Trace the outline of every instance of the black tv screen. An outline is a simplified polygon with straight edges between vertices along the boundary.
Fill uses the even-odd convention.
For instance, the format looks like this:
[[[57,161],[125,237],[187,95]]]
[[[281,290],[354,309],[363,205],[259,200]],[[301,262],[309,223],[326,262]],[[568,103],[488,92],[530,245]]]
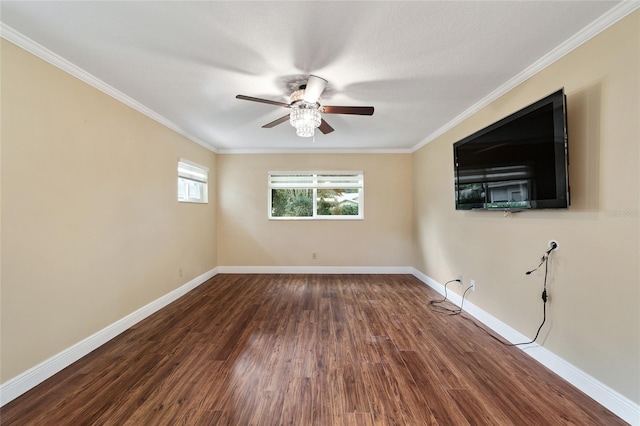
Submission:
[[[515,211],[528,209],[565,208],[569,207],[568,156],[568,143],[566,125],[566,96],[561,88],[556,92],[459,141],[454,144],[455,192],[455,205],[457,210],[504,210]]]

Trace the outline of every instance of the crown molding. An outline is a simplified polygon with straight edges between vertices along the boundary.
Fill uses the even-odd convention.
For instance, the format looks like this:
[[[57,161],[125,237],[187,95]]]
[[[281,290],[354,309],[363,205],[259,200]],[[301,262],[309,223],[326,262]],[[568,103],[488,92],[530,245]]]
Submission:
[[[118,90],[81,68],[60,56],[38,43],[30,39],[14,29],[0,22],[0,36],[10,42],[52,65],[73,76],[139,112],[166,127],[185,137],[191,141],[213,152],[217,152],[217,148],[192,135],[168,119],[157,113],[129,96]]]
[[[10,27],[0,22],[0,36],[27,51],[132,108],[177,133],[215,153],[226,154],[318,154],[322,153],[333,154],[408,154],[413,153],[473,115],[559,59],[631,13],[640,8],[640,0],[624,0],[623,1],[515,76],[497,88],[482,99],[412,147],[407,149],[274,149],[270,150],[252,149],[219,149],[187,132],[176,124],[120,91]]]
[[[628,15],[640,8],[640,0],[624,0],[577,33],[509,80],[443,126],[423,139],[410,150],[413,153],[484,108],[496,100],[561,58]]]
[[[217,154],[410,154],[415,151],[412,149],[341,149],[337,148],[315,149],[307,149],[302,148],[298,149],[218,149]]]
[[[192,141],[215,153],[222,154],[410,154],[414,151],[410,148],[402,149],[342,149],[338,148],[320,149],[306,149],[302,148],[296,149],[220,149],[192,135],[168,119],[159,114],[122,92],[118,90],[81,68],[27,37],[4,23],[0,22],[0,37],[5,39],[39,58],[62,70],[139,112]]]

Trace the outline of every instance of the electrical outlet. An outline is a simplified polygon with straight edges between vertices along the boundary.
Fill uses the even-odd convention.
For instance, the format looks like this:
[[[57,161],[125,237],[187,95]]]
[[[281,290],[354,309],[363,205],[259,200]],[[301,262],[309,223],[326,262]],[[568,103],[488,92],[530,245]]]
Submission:
[[[458,276],[458,280],[462,285],[463,276],[464,275],[460,274]]]
[[[470,280],[470,288],[472,292],[476,290],[476,284],[475,280],[471,279],[473,280]]]
[[[318,254],[315,252],[313,252],[312,255],[312,259],[316,259],[318,258]]]
[[[558,250],[559,246],[557,240],[549,240],[548,245],[549,250],[551,251]],[[555,243],[555,247],[554,245]]]

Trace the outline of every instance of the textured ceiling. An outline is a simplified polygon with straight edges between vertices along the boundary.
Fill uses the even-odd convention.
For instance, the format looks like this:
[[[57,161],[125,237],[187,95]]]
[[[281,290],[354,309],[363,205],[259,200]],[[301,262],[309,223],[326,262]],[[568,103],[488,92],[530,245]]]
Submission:
[[[0,10],[4,38],[23,38],[37,43],[128,98],[135,106],[198,142],[218,152],[287,151],[410,151],[425,141],[575,35],[620,3],[609,1],[586,1],[334,2],[171,2],[167,1],[115,2],[27,2],[1,1]],[[316,132],[315,140],[297,137],[288,122],[267,130],[260,126],[286,114],[289,109],[234,99],[240,94],[287,102],[290,92],[311,73],[330,81],[319,102],[328,105],[375,106],[374,116],[324,115],[335,132],[326,135]],[[6,36],[8,27],[14,36]]]

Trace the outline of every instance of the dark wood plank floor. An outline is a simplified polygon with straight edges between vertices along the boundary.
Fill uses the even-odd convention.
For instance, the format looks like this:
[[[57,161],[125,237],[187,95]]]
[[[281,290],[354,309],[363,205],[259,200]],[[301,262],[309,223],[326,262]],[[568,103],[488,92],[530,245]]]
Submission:
[[[218,275],[1,409],[2,425],[178,425],[518,425],[616,425],[624,422],[514,347],[503,346],[463,317],[438,314],[428,308],[428,302],[441,296],[410,275]]]

